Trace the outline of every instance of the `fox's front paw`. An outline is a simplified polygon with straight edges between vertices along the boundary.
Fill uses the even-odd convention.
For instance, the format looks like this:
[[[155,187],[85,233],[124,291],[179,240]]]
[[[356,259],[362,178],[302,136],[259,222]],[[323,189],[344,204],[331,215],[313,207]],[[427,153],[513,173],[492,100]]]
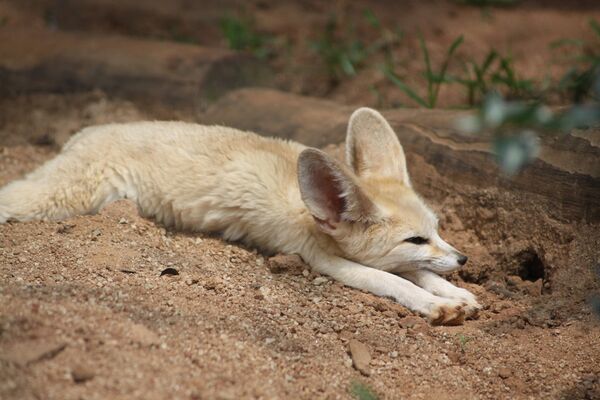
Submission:
[[[466,316],[466,311],[467,303],[460,301],[449,300],[444,302],[432,305],[428,317],[429,320],[432,325],[460,325],[463,323]]]
[[[482,307],[478,302],[476,298],[472,293],[465,289],[460,288],[459,294],[453,299],[464,302],[466,305],[464,306],[465,316],[467,318],[471,318],[476,317],[478,313]]]
[[[468,318],[477,318],[479,312],[482,308],[482,306],[475,300],[471,301],[473,302],[467,302],[466,306],[464,308],[465,312],[465,316]]]

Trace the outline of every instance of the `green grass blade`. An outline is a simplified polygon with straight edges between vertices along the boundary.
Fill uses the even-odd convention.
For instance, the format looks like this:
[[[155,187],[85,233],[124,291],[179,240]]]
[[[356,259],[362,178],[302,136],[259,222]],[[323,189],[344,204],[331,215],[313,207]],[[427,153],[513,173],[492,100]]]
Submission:
[[[382,71],[387,78],[410,98],[418,104],[423,107],[427,108],[431,108],[429,104],[406,84],[392,71],[387,68],[383,67]]]
[[[488,54],[483,64],[482,63],[481,72],[483,74],[485,74],[494,61],[498,58],[498,54],[495,50],[491,50]]]
[[[425,76],[427,80],[428,89],[427,90],[428,96],[428,100],[429,108],[433,108],[436,102],[434,89],[433,74],[429,53],[423,37],[421,33],[419,33],[419,43],[423,54],[424,60],[426,67],[426,71]]]
[[[463,43],[464,39],[463,35],[461,35],[455,39],[448,50],[444,61],[440,70],[439,77],[440,77],[439,81],[435,86],[433,97],[433,101],[430,102],[434,108],[439,94],[440,86],[441,88],[441,83],[446,82],[446,76],[448,67],[451,59],[452,59],[453,55],[460,45]]]

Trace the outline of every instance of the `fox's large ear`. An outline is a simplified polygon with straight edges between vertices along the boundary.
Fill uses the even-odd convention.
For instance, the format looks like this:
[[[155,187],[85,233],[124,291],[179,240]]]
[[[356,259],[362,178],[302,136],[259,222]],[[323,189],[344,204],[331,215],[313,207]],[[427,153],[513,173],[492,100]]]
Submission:
[[[302,199],[317,222],[326,230],[333,230],[341,220],[353,221],[370,220],[376,216],[376,207],[363,192],[350,172],[341,164],[325,153],[317,149],[309,148],[301,152],[298,161],[298,181]]]
[[[346,162],[358,176],[390,177],[400,179],[405,185],[410,186],[410,180],[408,174],[404,152],[399,140],[389,124],[379,112],[369,108],[359,108],[350,116],[346,140]]]

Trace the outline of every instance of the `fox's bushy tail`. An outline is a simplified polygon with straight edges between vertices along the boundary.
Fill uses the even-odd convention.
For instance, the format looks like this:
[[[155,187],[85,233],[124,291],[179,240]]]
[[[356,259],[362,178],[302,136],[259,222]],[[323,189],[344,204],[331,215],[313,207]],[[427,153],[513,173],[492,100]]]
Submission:
[[[12,220],[20,221],[37,220],[59,220],[75,215],[96,213],[101,207],[109,202],[125,196],[123,180],[115,170],[101,160],[94,160],[84,159],[72,153],[66,152],[59,155],[22,179],[11,183],[0,189],[0,223]]]

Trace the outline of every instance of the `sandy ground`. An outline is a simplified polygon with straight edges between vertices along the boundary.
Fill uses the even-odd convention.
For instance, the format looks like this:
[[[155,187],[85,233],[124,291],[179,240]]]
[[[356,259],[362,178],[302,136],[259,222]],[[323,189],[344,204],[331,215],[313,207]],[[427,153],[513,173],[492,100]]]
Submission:
[[[310,272],[308,267],[293,257],[270,258],[257,252],[204,235],[170,231],[138,216],[134,206],[122,200],[107,207],[99,214],[62,221],[0,224],[0,399],[126,399],[351,398],[351,385],[361,381],[384,399],[600,399],[600,323],[590,309],[590,300],[599,292],[600,226],[582,222],[550,219],[546,203],[532,195],[457,185],[417,156],[407,155],[414,186],[440,215],[442,236],[470,257],[467,265],[448,279],[476,293],[484,307],[478,318],[456,327],[434,327],[394,302],[346,287]],[[486,11],[441,0],[431,9],[418,2],[340,2],[333,9],[341,19],[360,20],[367,5],[387,24],[398,22],[407,34],[405,44],[396,49],[399,72],[422,88],[422,67],[416,33],[419,27],[430,44],[431,58],[438,63],[456,34],[465,33],[465,44],[459,53],[460,59],[483,58],[491,46],[514,55],[519,70],[525,77],[561,74],[565,66],[547,46],[555,38],[593,39],[587,20],[600,15],[592,1],[550,2],[523,1],[523,8]],[[144,119],[195,119],[174,109],[152,111],[98,92],[23,95],[0,99],[0,185],[16,179],[52,157],[71,135],[86,125]],[[352,77],[333,86],[308,44],[322,31],[330,15],[321,2],[258,2],[247,3],[260,32],[287,36],[293,47],[269,60],[276,72],[275,85],[289,91],[326,97],[347,104],[390,106],[407,100],[379,74],[376,60]],[[150,8],[142,17],[123,24],[123,12],[79,16],[83,24],[38,12],[35,16],[13,12],[14,5],[57,4],[66,2],[0,2],[0,24],[7,28],[29,24],[73,31],[84,30],[175,40],[185,34],[187,41],[212,46],[226,46],[216,27],[219,7],[236,7],[236,1],[208,2],[206,26],[186,17],[173,26],[166,10]],[[453,89],[441,92],[441,106],[464,104],[463,92]],[[348,349],[366,345],[367,366],[358,372]],[[97,1],[110,9],[115,0]],[[383,100],[372,94],[372,86],[380,90]],[[328,150],[339,155],[340,146],[333,144]]]
[[[441,215],[443,237],[470,256],[468,266],[449,279],[477,294],[485,307],[478,319],[456,327],[433,327],[397,304],[314,275],[307,266],[292,258],[269,259],[253,250],[202,235],[168,231],[138,216],[133,205],[125,201],[114,203],[95,216],[81,216],[62,222],[9,223],[0,227],[0,398],[13,399],[179,398],[183,399],[292,398],[350,398],[350,386],[359,381],[371,387],[381,398],[497,399],[502,398],[600,398],[600,325],[590,310],[588,299],[599,287],[592,268],[600,259],[598,226],[548,219],[533,199],[524,199],[512,194],[454,185],[417,157],[408,156],[416,187]],[[95,116],[67,112],[67,108],[94,109],[94,104],[103,103],[103,118],[137,119],[143,113],[130,104],[119,107],[97,93],[88,97],[62,96],[64,107],[54,111],[63,118],[46,117],[60,130],[87,125]],[[16,178],[56,154],[53,146],[15,145],[0,150],[0,185]],[[365,344],[372,359],[365,374],[355,369],[348,350],[351,339]],[[37,132],[36,119],[22,119],[21,126],[10,125],[10,130]],[[45,96],[22,99],[43,109]],[[131,110],[129,117],[117,113],[124,108]],[[329,146],[328,151],[339,153],[339,146]]]

